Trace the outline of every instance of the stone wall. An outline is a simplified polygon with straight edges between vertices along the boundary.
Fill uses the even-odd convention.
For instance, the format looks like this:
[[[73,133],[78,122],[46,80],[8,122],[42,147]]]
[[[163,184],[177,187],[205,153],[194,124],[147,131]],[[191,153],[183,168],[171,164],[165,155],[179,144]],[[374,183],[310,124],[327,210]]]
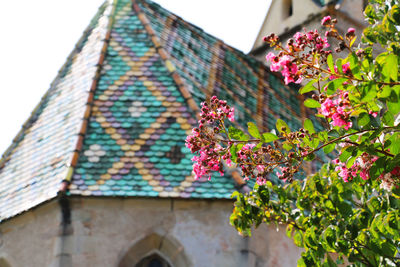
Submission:
[[[54,259],[54,250],[59,233],[60,217],[60,211],[56,201],[52,201],[26,212],[0,224],[0,259],[8,264],[12,267],[23,266],[50,266]]]
[[[23,214],[0,225],[2,236],[2,245],[0,249],[0,258],[4,258],[12,266],[133,266],[145,256],[155,252],[164,257],[174,267],[192,266],[196,267],[225,266],[230,267],[295,266],[300,252],[285,235],[284,226],[277,232],[275,227],[261,226],[251,238],[242,238],[229,224],[229,218],[233,205],[232,201],[216,201],[157,199],[71,198],[72,223],[63,237],[60,228],[61,213],[56,201],[41,206]]]

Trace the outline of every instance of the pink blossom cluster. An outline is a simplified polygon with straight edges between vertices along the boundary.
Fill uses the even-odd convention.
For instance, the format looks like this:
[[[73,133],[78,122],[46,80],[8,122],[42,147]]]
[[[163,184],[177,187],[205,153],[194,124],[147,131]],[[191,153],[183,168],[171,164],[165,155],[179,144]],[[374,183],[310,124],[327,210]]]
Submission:
[[[352,125],[352,123],[350,120],[350,115],[352,111],[352,107],[349,100],[349,96],[348,92],[342,91],[340,89],[338,94],[329,96],[322,100],[321,107],[318,112],[327,118],[331,120],[331,124],[334,126],[344,127],[347,131]]]
[[[215,96],[210,99],[210,104],[205,102],[201,104],[201,110],[199,124],[198,128],[194,128],[192,131],[192,135],[187,136],[185,145],[193,153],[198,154],[192,157],[193,165],[193,171],[195,175],[195,179],[199,179],[200,177],[208,175],[210,180],[211,175],[210,171],[217,171],[222,175],[224,174],[222,160],[226,160],[228,166],[231,162],[231,157],[230,153],[227,149],[216,143],[216,135],[221,131],[220,127],[225,119],[232,121],[234,120],[234,108],[227,105],[226,101],[220,100]]]
[[[369,175],[370,167],[371,169],[373,163],[378,159],[376,156],[372,156],[367,153],[364,153],[355,160],[353,165],[349,168],[347,168],[345,163],[341,162],[338,158],[334,160],[333,159],[333,163],[338,166],[336,166],[335,171],[337,171],[339,176],[346,182],[348,182],[353,179],[352,178],[357,176],[358,173],[363,180],[367,180],[371,177]]]
[[[287,48],[296,51],[303,51],[306,47],[311,49],[315,49],[311,52],[321,54],[323,54],[329,51],[323,51],[323,49],[328,48],[331,46],[328,42],[326,37],[321,37],[317,30],[313,30],[315,31],[309,31],[304,33],[298,32],[294,35],[294,42],[288,42]]]
[[[245,176],[244,178],[245,182],[251,178],[248,176],[255,177],[258,185],[264,185],[267,181],[265,173],[265,166],[262,164],[258,164],[254,169],[253,164],[254,160],[253,162],[252,156],[256,161],[259,156],[259,153],[253,151],[255,144],[249,144],[244,145],[237,153],[238,161],[239,163],[240,161],[242,171]]]
[[[206,102],[201,103],[201,107],[202,106],[200,115],[201,119],[199,121],[199,128],[201,129],[205,122],[209,123],[210,124],[214,123],[216,121],[222,121],[226,119],[226,118],[231,121],[233,122],[234,120],[234,108],[229,106],[225,100],[220,100],[215,96],[213,96],[210,100],[210,105]]]
[[[398,187],[400,180],[400,167],[395,167],[391,172],[384,174],[383,174],[380,176],[381,182],[380,188],[390,191],[393,187],[394,186]]]
[[[348,61],[347,63],[343,64],[342,67],[342,72],[346,75],[351,75],[350,64]],[[332,75],[328,78],[331,80],[338,78],[334,75]],[[336,65],[335,64],[334,69],[336,74],[338,74],[338,70]]]
[[[284,77],[285,84],[289,84],[291,82],[297,83],[301,83],[302,79],[301,72],[298,67],[291,58],[287,55],[285,55],[281,57],[275,56],[275,54],[271,52],[266,56],[267,61],[271,62],[270,70],[276,72],[280,70],[281,70],[281,73]]]
[[[311,31],[297,32],[292,39],[289,39],[285,48],[281,47],[278,43],[279,38],[273,34],[264,37],[264,41],[268,42],[272,46],[276,46],[282,50],[277,56],[271,52],[266,55],[266,60],[270,62],[270,69],[275,72],[280,71],[284,77],[285,83],[300,83],[305,75],[307,70],[314,64],[314,57],[317,53],[322,60],[323,60],[332,52],[324,49],[330,47],[326,37],[321,37],[317,30]],[[307,64],[303,63],[307,61]]]
[[[279,167],[280,171],[280,172],[277,171],[276,173],[277,177],[281,180],[286,181],[288,175],[290,171],[290,168],[286,167]]]

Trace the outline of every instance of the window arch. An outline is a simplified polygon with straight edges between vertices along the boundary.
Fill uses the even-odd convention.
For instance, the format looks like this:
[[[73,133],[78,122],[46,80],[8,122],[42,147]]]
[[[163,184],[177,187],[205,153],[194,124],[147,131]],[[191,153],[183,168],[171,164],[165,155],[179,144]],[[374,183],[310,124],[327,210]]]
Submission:
[[[169,235],[160,235],[156,233],[153,233],[137,241],[129,248],[124,252],[122,257],[119,262],[118,267],[188,267],[193,266],[185,253],[184,248],[176,239]]]

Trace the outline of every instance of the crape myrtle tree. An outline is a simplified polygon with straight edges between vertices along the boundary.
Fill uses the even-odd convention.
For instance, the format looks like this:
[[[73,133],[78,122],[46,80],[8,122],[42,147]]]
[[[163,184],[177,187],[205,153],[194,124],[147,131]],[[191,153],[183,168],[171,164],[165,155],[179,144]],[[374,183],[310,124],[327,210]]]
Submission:
[[[235,205],[230,222],[242,235],[251,235],[251,229],[263,223],[286,225],[286,233],[297,246],[304,248],[297,266],[335,266],[342,264],[353,266],[400,266],[400,128],[399,123],[400,101],[399,63],[400,53],[400,12],[399,1],[371,0],[364,14],[371,25],[363,31],[363,45],[355,47],[355,30],[351,27],[343,37],[335,27],[337,20],[328,16],[322,19],[322,24],[326,30],[324,34],[314,31],[297,32],[286,44],[281,44],[278,37],[272,34],[263,39],[278,51],[266,56],[272,71],[280,71],[287,83],[308,82],[298,92],[306,95],[305,106],[315,109],[325,129],[317,131],[310,119],[305,119],[302,129],[290,129],[283,120],[276,120],[276,131],[261,133],[254,123],[249,122],[247,133],[229,123],[234,119],[234,110],[226,101],[213,97],[202,105],[199,124],[187,138],[186,145],[195,155],[193,169],[197,178],[215,171],[223,173],[225,164],[240,169],[245,180],[256,179],[254,190],[247,194],[234,193]],[[313,161],[320,150],[334,159],[324,165],[314,174],[306,177],[302,168],[304,161]],[[332,55],[339,52],[348,56],[334,60]],[[337,47],[330,47],[326,37],[336,41]],[[280,179],[280,183],[272,183],[272,176]]]

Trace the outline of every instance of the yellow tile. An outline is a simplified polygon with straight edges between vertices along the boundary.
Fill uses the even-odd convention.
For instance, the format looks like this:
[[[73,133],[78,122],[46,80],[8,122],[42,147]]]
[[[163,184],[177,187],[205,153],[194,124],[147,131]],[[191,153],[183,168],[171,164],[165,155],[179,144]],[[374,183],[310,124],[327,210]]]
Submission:
[[[108,174],[104,174],[99,177],[102,179],[107,180],[111,178],[111,175],[107,173]]]
[[[124,167],[124,163],[122,162],[116,162],[113,164],[113,168],[118,169],[120,169]]]
[[[165,64],[167,68],[170,72],[174,72],[175,70],[175,68],[173,64],[170,60],[166,60],[165,63]]]

